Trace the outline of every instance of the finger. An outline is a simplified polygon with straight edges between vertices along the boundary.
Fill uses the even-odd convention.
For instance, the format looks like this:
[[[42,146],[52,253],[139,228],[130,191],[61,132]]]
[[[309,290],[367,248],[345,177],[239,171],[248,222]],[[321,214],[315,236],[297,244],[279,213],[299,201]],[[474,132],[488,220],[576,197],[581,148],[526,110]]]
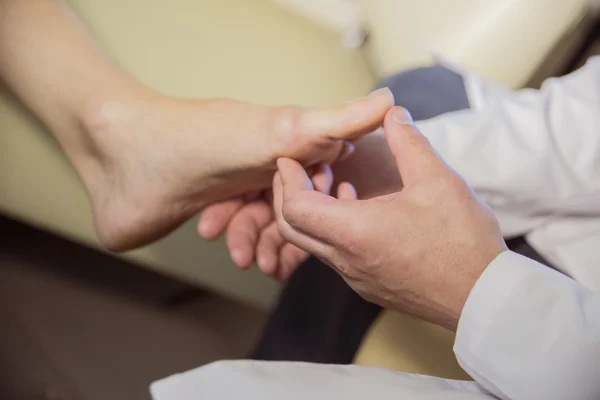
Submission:
[[[394,157],[403,182],[405,186],[411,186],[418,182],[442,176],[448,172],[449,168],[432,147],[427,138],[421,134],[419,130],[415,125],[408,111],[400,107],[395,107],[387,114],[384,125],[387,142]]]
[[[260,235],[256,251],[257,265],[262,272],[268,275],[272,275],[281,274],[280,270],[282,266],[282,256],[289,257],[286,261],[287,265],[293,264],[294,256],[298,258],[300,254],[305,253],[292,245],[287,246],[286,241],[279,232],[276,222],[266,227]],[[316,167],[315,174],[311,178],[315,189],[329,195],[333,182],[333,175],[330,167],[324,163]],[[290,250],[294,248],[298,250]]]
[[[353,185],[347,182],[343,182],[339,184],[337,191],[337,199],[352,200],[356,200],[358,197],[356,190]]]
[[[308,259],[309,253],[290,243],[287,243],[281,248],[279,257],[280,261],[279,265],[274,275],[275,279],[281,282],[288,280],[292,274],[302,263]]]
[[[329,194],[334,180],[332,171],[329,165],[325,164],[321,164],[317,166],[314,174],[312,175],[311,179],[313,183],[314,189],[325,194]]]
[[[302,167],[296,161],[289,159],[278,159],[279,175],[283,186],[280,208],[281,215],[277,215],[296,233],[302,233],[314,240],[318,239],[321,244],[328,244],[337,243],[336,238],[344,236],[345,228],[353,224],[354,212],[354,201],[339,201],[334,198],[308,189],[307,177]],[[281,232],[289,241],[314,254],[314,251],[290,239],[286,235],[295,236],[288,231]]]
[[[234,215],[243,205],[244,201],[240,198],[237,198],[212,204],[206,207],[201,214],[198,221],[197,230],[200,236],[207,240],[213,240],[219,237],[224,231]]]
[[[256,258],[259,269],[266,275],[273,275],[278,268],[280,248],[287,242],[280,233],[277,226],[277,223],[274,222],[261,232],[256,249]]]
[[[288,224],[283,215],[284,198],[283,185],[280,172],[277,172],[274,177],[273,184],[273,202],[278,230],[283,238],[308,252],[326,259],[329,253],[329,248],[322,242],[300,232]],[[296,177],[297,181],[295,184],[297,189],[302,190],[312,190],[312,183],[302,168],[299,176]],[[328,197],[322,193],[318,195]]]
[[[260,233],[269,223],[273,217],[270,205],[263,201],[255,201],[244,206],[232,219],[227,229],[226,242],[232,259],[237,266],[241,268],[249,268],[254,260],[255,256],[255,249],[258,242]]]
[[[372,131],[382,124],[386,114],[394,104],[394,100],[392,92],[387,88],[382,88],[372,93],[367,97],[348,102],[340,106],[321,109],[311,109],[307,110],[302,114],[301,121],[301,125],[308,134],[330,140],[348,140],[356,138]]]

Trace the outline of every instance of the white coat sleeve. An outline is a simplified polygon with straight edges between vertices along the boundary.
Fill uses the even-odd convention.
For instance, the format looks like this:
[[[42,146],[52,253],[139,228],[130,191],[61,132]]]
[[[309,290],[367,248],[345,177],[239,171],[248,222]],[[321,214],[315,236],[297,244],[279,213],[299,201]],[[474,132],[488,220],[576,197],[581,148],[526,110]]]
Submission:
[[[540,91],[529,89],[511,93],[504,92],[486,100],[486,104],[479,109],[459,111],[418,123],[421,129],[441,155],[496,212],[505,235],[520,235],[543,224],[550,215],[558,213],[600,215],[600,57],[590,59],[583,68],[565,77],[547,80]]]
[[[460,319],[454,349],[459,363],[482,387],[502,399],[586,400],[600,399],[600,294],[586,289],[575,281],[541,264],[512,252],[506,251],[498,256],[488,267],[477,282],[469,296]]]

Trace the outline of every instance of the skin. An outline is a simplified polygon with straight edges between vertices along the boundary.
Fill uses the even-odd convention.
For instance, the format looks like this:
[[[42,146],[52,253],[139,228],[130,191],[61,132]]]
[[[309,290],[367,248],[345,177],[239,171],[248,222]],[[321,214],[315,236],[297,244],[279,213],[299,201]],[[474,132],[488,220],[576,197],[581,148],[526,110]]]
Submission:
[[[198,231],[201,237],[208,240],[214,240],[226,232],[226,242],[233,261],[240,269],[249,269],[255,261],[262,272],[280,281],[286,280],[300,264],[308,258],[309,254],[285,240],[277,228],[272,206],[272,194],[269,190],[260,196],[248,197],[240,197],[211,204],[202,212],[198,226]],[[402,181],[393,156],[387,144],[383,129],[379,129],[354,142],[355,149],[352,154],[331,166],[333,175],[319,176],[313,183],[317,190],[326,193],[333,187],[344,181],[352,182],[362,200],[397,192],[402,189]]]
[[[491,210],[439,156],[414,125],[408,113],[401,108],[395,108],[386,115],[385,128],[386,138],[404,185],[401,191],[365,200],[357,200],[354,192],[346,184],[339,189],[339,199],[317,192],[302,166],[291,159],[280,159],[278,163],[279,171],[274,180],[274,204],[276,220],[282,236],[291,243],[317,256],[338,272],[355,291],[368,300],[389,308],[410,313],[433,323],[455,330],[468,295],[485,268],[501,253],[507,249],[496,219]]]
[[[388,89],[366,98],[352,101],[337,107],[314,109],[290,106],[267,107],[226,99],[183,100],[166,96],[142,85],[115,63],[95,42],[62,0],[0,0],[0,79],[53,133],[79,175],[90,197],[96,229],[101,242],[111,250],[122,251],[145,245],[164,236],[210,203],[254,192],[270,186],[278,157],[291,157],[307,168],[333,162],[351,150],[348,140],[354,140],[380,126],[393,101]]]

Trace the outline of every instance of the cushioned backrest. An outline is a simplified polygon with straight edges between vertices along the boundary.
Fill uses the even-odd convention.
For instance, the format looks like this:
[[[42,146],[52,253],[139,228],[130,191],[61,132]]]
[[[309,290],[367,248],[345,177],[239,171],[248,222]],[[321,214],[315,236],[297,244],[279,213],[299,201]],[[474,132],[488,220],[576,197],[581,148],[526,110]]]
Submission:
[[[589,11],[589,0],[419,0],[357,0],[362,8],[365,21],[370,34],[367,51],[375,69],[382,77],[410,67],[430,63],[435,59],[426,49],[430,48],[451,62],[512,88],[517,88],[526,84],[557,43],[579,23]]]

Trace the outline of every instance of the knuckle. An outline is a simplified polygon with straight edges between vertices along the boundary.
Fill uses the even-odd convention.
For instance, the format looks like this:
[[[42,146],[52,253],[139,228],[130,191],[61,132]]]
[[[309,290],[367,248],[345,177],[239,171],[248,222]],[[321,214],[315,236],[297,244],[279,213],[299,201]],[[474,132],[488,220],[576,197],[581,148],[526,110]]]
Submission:
[[[282,221],[281,218],[278,222],[284,223],[284,222],[289,224],[294,226],[294,222],[297,221],[297,216],[298,212],[296,209],[296,205],[292,202],[285,202],[282,208]]]
[[[256,238],[256,231],[253,230],[251,226],[245,225],[234,227],[228,231],[228,238],[231,238],[233,240],[254,241]]]
[[[309,199],[308,199],[300,193],[301,194],[297,195],[292,199],[290,201],[284,202],[282,209],[282,215],[285,221],[292,226],[296,226],[302,223],[302,222],[311,221],[314,219],[314,212],[311,211],[311,203]]]
[[[419,148],[430,151],[432,146],[428,138],[420,133],[419,129],[415,126],[410,128],[414,130],[414,132],[408,136],[407,140],[408,144],[412,145]]]
[[[257,234],[254,230],[250,229],[243,229],[238,232],[238,237],[240,241],[244,241],[248,243],[255,243],[257,240]]]
[[[352,231],[340,238],[341,243],[343,248],[350,254],[357,256],[362,255],[368,246],[366,242],[368,239],[366,235],[360,231]]]
[[[468,200],[472,198],[472,192],[463,180],[457,175],[452,174],[451,176],[444,179],[441,188],[443,192],[442,194],[445,195],[448,199],[461,201]]]
[[[241,227],[239,232],[249,238],[249,240],[254,241],[256,241],[258,237],[260,231],[260,227],[258,225],[254,220],[250,219],[247,224]]]
[[[369,209],[363,208],[362,218],[357,218],[351,221],[346,221],[343,230],[339,230],[340,233],[332,240],[334,244],[341,248],[350,255],[360,259],[365,256],[372,247],[373,233],[374,225],[368,221],[374,220],[373,218],[369,218],[371,214]]]

